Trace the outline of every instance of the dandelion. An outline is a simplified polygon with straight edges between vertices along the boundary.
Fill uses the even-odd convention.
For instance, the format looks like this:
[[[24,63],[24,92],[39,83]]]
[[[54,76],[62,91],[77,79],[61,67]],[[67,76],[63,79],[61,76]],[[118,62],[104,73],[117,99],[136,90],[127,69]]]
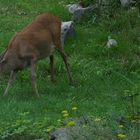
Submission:
[[[72,110],[75,111],[79,108],[76,107],[73,107]]]
[[[100,118],[96,118],[95,121],[96,122],[100,122],[102,120]]]
[[[117,137],[121,139],[126,138],[126,135],[124,134],[118,134]]]
[[[68,114],[68,111],[67,110],[63,110],[62,113],[63,114]]]
[[[68,117],[69,115],[70,114],[67,113],[63,114],[63,117]]]
[[[123,125],[119,125],[119,128],[123,128],[124,126]]]
[[[76,122],[75,121],[72,121],[68,122],[67,126],[71,126],[71,127],[76,125]]]

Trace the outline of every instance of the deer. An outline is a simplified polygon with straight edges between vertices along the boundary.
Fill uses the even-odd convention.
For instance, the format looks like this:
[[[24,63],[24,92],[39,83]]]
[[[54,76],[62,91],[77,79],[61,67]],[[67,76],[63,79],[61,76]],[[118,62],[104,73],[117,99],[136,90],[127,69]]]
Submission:
[[[18,71],[20,71],[28,67],[30,68],[31,76],[31,81],[33,89],[37,97],[40,97],[38,90],[36,81],[37,77],[36,70],[38,61],[46,58],[49,57],[50,61],[51,81],[55,81],[54,60],[54,51],[57,50],[60,54],[65,65],[67,72],[68,78],[70,83],[73,83],[73,81],[71,73],[68,62],[67,56],[62,46],[61,39],[61,21],[58,17],[53,15],[49,13],[43,13],[35,18],[35,19],[32,23],[28,25],[19,32],[14,35],[10,41],[6,50],[0,57],[0,73],[9,72],[10,74],[9,80],[3,96],[7,96],[8,94],[9,89],[12,85],[14,81],[16,78]]]

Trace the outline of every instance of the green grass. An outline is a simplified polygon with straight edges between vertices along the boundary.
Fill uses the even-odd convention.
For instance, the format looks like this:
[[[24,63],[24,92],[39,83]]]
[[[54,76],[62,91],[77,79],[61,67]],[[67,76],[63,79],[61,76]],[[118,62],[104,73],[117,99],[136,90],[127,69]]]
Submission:
[[[61,112],[63,110],[71,110],[72,106],[77,106],[79,111],[78,116],[85,114],[91,116],[105,118],[108,122],[108,126],[116,137],[117,132],[117,128],[119,124],[118,119],[123,116],[132,115],[129,107],[130,103],[124,96],[124,90],[133,91],[133,87],[140,86],[139,82],[140,80],[140,64],[139,60],[140,42],[140,19],[138,16],[138,9],[130,10],[120,10],[116,16],[117,17],[111,19],[99,18],[91,25],[84,22],[76,24],[77,35],[74,39],[72,38],[68,40],[65,46],[65,49],[69,57],[69,61],[72,71],[73,78],[77,81],[78,84],[74,86],[70,86],[68,82],[66,70],[59,54],[57,52],[55,56],[55,62],[57,75],[57,83],[55,84],[51,83],[50,79],[50,75],[48,71],[49,67],[49,62],[47,59],[39,62],[37,74],[38,72],[37,82],[41,98],[37,99],[31,87],[29,69],[19,73],[18,77],[9,92],[9,96],[5,98],[1,97],[4,91],[8,80],[8,76],[2,76],[0,83],[0,135],[7,135],[6,130],[10,133],[18,128],[17,120],[26,120],[25,122],[21,122],[20,126],[26,126],[26,129],[21,130],[23,134],[31,134],[45,137],[46,135],[43,130],[53,126],[57,127],[57,120],[62,117]],[[43,1],[35,0],[23,0],[22,2],[18,0],[0,0],[0,52],[4,51],[7,46],[9,41],[14,34],[19,31],[34,19],[39,14],[45,12],[51,12],[58,16],[65,21],[69,20],[70,16],[66,9],[62,6],[68,1],[50,0],[52,1],[42,0]],[[140,136],[139,129],[139,125],[128,125],[125,132],[129,139],[134,138],[134,134],[138,139]],[[106,49],[104,45],[107,39],[108,35],[110,35],[118,40],[118,48]],[[140,115],[140,96],[136,96],[135,105],[136,115]],[[26,112],[30,114],[23,116],[20,114]],[[139,95],[139,87],[137,91]],[[132,129],[133,133],[130,133]]]

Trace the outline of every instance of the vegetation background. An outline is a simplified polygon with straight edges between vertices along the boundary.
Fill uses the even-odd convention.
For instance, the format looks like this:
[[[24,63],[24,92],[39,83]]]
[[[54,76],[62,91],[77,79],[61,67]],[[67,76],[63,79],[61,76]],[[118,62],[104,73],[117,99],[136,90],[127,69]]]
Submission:
[[[29,69],[25,70],[19,73],[17,78],[10,91],[8,97],[4,98],[2,96],[7,83],[8,77],[2,75],[0,83],[0,139],[24,139],[30,139],[43,137],[44,139],[48,139],[48,131],[61,127],[64,119],[61,112],[66,109],[69,112],[70,118],[77,118],[84,115],[89,116],[95,121],[103,122],[106,124],[99,123],[95,130],[94,125],[90,128],[92,133],[89,139],[93,140],[93,132],[99,133],[104,130],[104,135],[96,135],[94,139],[101,139],[100,137],[109,134],[111,139],[122,139],[139,140],[140,136],[140,55],[140,12],[137,6],[124,9],[120,6],[118,2],[114,3],[109,8],[105,8],[103,12],[101,12],[99,16],[97,11],[89,18],[84,19],[80,22],[75,24],[77,33],[75,37],[68,40],[65,45],[65,49],[69,57],[69,61],[74,79],[76,80],[78,84],[74,86],[69,86],[65,68],[60,56],[56,52],[55,59],[55,63],[57,78],[57,84],[50,83],[49,62],[47,59],[39,62],[37,74],[37,82],[41,98],[37,100],[31,87]],[[45,12],[50,12],[60,17],[63,21],[67,21],[71,19],[71,16],[65,7],[66,4],[76,1],[64,0],[21,0],[0,0],[0,52],[4,51],[7,46],[9,41],[14,34],[19,31],[33,20],[38,14]],[[106,44],[109,35],[118,41],[118,46],[114,48],[108,49],[103,45]],[[72,112],[72,107],[77,107],[77,113]],[[111,134],[105,131],[106,125],[111,132]],[[83,1],[88,4],[93,1]],[[89,135],[90,131],[86,130]]]

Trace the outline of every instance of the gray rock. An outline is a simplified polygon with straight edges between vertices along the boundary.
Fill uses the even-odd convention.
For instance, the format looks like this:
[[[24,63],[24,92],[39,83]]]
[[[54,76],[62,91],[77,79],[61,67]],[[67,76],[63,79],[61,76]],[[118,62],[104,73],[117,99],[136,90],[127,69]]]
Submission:
[[[118,44],[116,40],[111,38],[112,37],[108,36],[108,41],[106,45],[108,49],[109,48],[116,47]]]
[[[89,6],[85,8],[78,8],[78,9],[74,11],[72,19],[75,21],[77,21],[81,20],[81,18],[87,15],[88,16],[89,14],[90,16],[94,8],[94,6]]]
[[[86,15],[90,15],[91,13],[96,7],[95,5],[93,6],[84,7],[80,4],[69,4],[65,6],[67,7],[65,8],[68,8],[68,10],[73,16],[72,15],[72,20],[77,21],[79,21],[82,17]]]
[[[124,7],[128,7],[131,3],[135,3],[137,1],[131,0],[120,0],[122,6]]]
[[[68,127],[70,128],[66,127],[68,128],[60,128],[56,130],[56,131],[51,134],[50,139],[51,140],[76,140],[74,139],[81,140],[85,140],[86,138],[86,137],[82,135],[82,132],[80,127]]]
[[[61,40],[63,47],[64,45],[64,44],[67,38],[71,37],[69,36],[74,36],[76,33],[74,25],[74,22],[72,21],[68,21],[66,22],[62,22],[61,25]]]
[[[116,138],[107,125],[108,122],[102,121],[100,123],[95,121],[94,119],[90,118],[85,114],[85,115],[75,119],[71,118],[73,120],[77,123],[76,124],[75,126],[67,127],[66,126],[62,128],[58,128],[57,130],[50,134],[50,140],[112,140],[116,139]],[[69,119],[68,122],[70,121]]]
[[[50,139],[51,140],[71,140],[72,139],[70,135],[69,134],[69,130],[66,128],[60,128],[56,130],[56,131],[51,134]]]
[[[65,6],[67,7],[65,8],[68,8],[69,11],[72,15],[77,9],[84,8],[79,4],[69,4]]]
[[[82,116],[79,118],[72,119],[71,121],[75,121],[76,122],[76,126],[70,127],[59,128],[54,132],[50,135],[50,140],[75,140],[75,138],[79,140],[85,140],[85,136],[81,134],[83,133],[82,132],[83,130],[81,126],[85,124],[90,123],[90,119],[85,115],[83,116]]]

